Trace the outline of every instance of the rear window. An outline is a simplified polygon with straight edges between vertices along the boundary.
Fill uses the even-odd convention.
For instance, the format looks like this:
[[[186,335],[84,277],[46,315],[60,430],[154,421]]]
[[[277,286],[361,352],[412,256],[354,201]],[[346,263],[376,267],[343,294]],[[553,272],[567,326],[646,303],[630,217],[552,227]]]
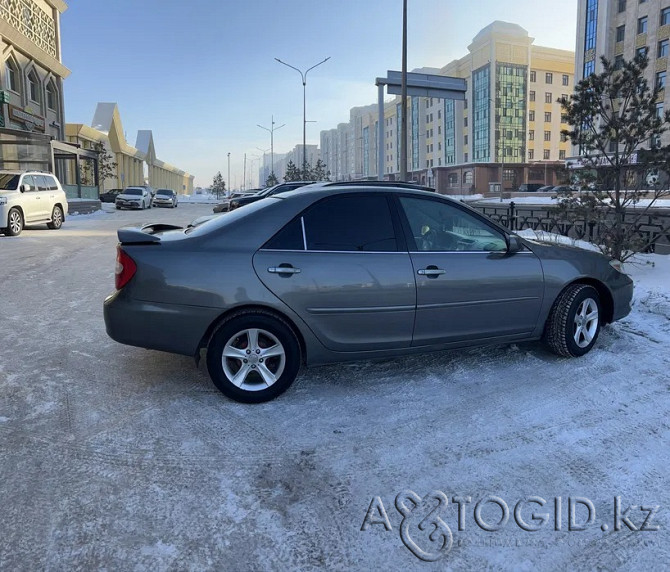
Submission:
[[[144,192],[140,189],[132,188],[128,188],[123,191],[123,194],[128,195],[132,195],[141,196]]]
[[[192,228],[187,229],[185,232],[194,236],[201,236],[224,227],[242,218],[244,218],[275,203],[276,199],[268,198],[248,204],[229,212],[222,216],[215,217],[207,221]]]

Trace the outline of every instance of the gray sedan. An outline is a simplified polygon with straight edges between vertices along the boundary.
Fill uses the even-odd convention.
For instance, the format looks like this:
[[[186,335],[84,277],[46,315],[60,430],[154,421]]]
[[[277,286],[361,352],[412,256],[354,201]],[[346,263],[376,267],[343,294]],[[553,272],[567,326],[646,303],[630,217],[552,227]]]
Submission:
[[[314,185],[261,200],[188,229],[161,224],[120,229],[116,271],[116,291],[103,302],[107,334],[120,343],[205,358],[212,381],[227,397],[244,402],[262,402],[278,396],[291,385],[303,365],[386,357],[435,350],[543,339],[552,351],[565,357],[585,355],[596,342],[601,326],[624,317],[630,311],[632,280],[620,270],[620,264],[594,252],[524,240],[464,205],[437,194],[372,184],[368,187],[340,185]]]

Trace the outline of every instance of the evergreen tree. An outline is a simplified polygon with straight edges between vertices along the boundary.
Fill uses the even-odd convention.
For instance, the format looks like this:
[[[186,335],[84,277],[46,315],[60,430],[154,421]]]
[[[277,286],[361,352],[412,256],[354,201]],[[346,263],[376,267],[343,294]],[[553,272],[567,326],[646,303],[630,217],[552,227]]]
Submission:
[[[268,177],[265,182],[265,186],[268,187],[273,186],[278,184],[279,182],[273,171]]]
[[[657,106],[662,87],[657,84],[652,88],[645,76],[648,64],[647,57],[641,55],[632,60],[613,63],[602,57],[603,72],[591,74],[577,84],[573,95],[559,99],[570,128],[561,132],[579,149],[581,168],[571,170],[570,178],[574,188],[559,197],[560,213],[569,220],[590,223],[598,228],[597,240],[602,251],[613,258],[623,261],[653,244],[654,238],[642,232],[645,216],[659,198],[670,194],[670,145],[661,145],[661,138],[670,128],[670,112],[663,112],[662,106]]]
[[[226,188],[226,184],[222,177],[220,171],[213,177],[213,182],[211,186],[211,192],[216,194],[218,200],[223,193],[225,196]]]
[[[286,167],[286,171],[284,177],[284,182],[298,181],[302,180],[303,174],[300,169],[297,168],[293,161],[289,161]]]
[[[314,168],[310,173],[309,180],[324,181],[330,181],[330,171],[326,171],[327,167],[325,163],[323,163],[321,159],[318,159],[316,164]]]

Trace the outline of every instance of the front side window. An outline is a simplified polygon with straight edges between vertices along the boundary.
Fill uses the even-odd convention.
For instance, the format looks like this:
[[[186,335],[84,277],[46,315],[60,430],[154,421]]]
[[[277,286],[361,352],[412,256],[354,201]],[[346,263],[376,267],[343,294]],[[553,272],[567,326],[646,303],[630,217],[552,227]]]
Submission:
[[[24,176],[21,184],[24,185],[29,185],[30,187],[30,191],[36,191],[38,190],[36,182],[34,179],[34,177],[30,175],[25,175],[27,176]]]
[[[409,197],[400,197],[400,203],[407,220],[414,244],[410,244],[410,249],[415,252],[469,251],[476,252],[505,251],[507,247],[505,236],[474,215],[446,202],[437,200]]]
[[[313,206],[303,215],[305,238],[307,250],[318,251],[349,251],[396,252],[398,248],[390,210],[386,196],[381,194],[369,195],[342,195],[324,199]]]

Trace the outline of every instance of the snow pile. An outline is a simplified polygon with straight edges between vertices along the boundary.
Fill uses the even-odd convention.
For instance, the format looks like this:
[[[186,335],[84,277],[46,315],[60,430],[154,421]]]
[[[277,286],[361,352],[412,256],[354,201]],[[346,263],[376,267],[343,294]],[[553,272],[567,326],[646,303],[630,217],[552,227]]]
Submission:
[[[179,195],[179,201],[182,203],[205,204],[217,204],[226,198],[222,196],[218,199],[215,194],[194,194],[190,195]]]
[[[523,238],[536,241],[553,244],[560,244],[584,249],[594,251],[599,251],[596,245],[583,240],[579,240],[569,237],[539,230],[525,229],[515,233]]]

